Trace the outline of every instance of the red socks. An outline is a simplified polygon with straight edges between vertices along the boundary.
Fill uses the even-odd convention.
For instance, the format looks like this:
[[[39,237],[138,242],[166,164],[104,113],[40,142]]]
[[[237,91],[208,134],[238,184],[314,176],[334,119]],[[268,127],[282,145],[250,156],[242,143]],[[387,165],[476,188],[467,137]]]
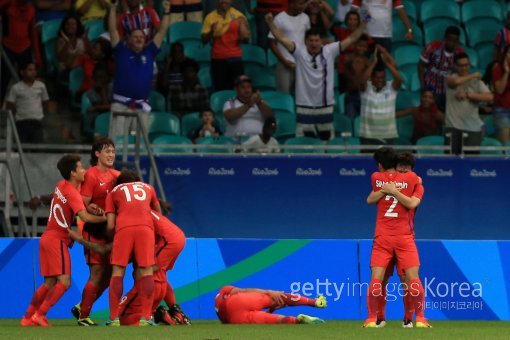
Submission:
[[[386,302],[387,302],[386,295],[387,297],[386,290],[386,285],[383,285],[382,288],[382,293],[379,303],[377,311],[377,319],[380,320],[385,320]]]
[[[285,297],[283,299],[285,305],[288,306],[295,306],[302,305],[311,306],[315,306],[315,299],[308,298],[300,295],[299,294],[295,294],[285,293]]]
[[[405,313],[404,316],[404,320],[412,320],[414,312],[414,305],[412,300],[412,296],[410,294],[408,289],[406,289],[403,297],[404,309]]]
[[[166,291],[164,299],[165,303],[169,306],[171,306],[176,303],[176,300],[174,292],[172,287],[170,283],[167,283]]]
[[[113,320],[119,317],[119,304],[122,297],[123,289],[123,277],[119,276],[112,276],[110,280],[109,300],[110,316],[110,320]]]
[[[413,305],[416,313],[416,318],[424,318],[424,289],[421,282],[420,278],[416,278],[409,281],[409,286],[408,290],[410,297],[410,302],[411,300]]]
[[[382,283],[379,279],[374,278],[370,281],[368,289],[367,300],[368,315],[368,319],[375,320],[377,319],[377,311],[379,307],[381,298],[383,298]]]
[[[298,322],[297,318],[292,316],[286,316],[281,319],[280,318],[280,323],[285,324],[297,324]]]
[[[148,276],[143,276],[135,282],[135,286],[140,295],[140,297],[142,308],[142,315],[146,320],[150,319],[152,312],[152,307],[154,288],[154,284],[153,275],[146,275]]]
[[[49,310],[63,295],[66,292],[67,288],[64,284],[59,281],[57,281],[57,282],[50,290],[47,294],[44,300],[38,310],[38,313],[42,315],[46,315]]]
[[[81,306],[81,311],[80,318],[85,318],[89,317],[91,309],[93,304],[96,300],[98,296],[98,291],[99,291],[98,287],[94,285],[91,281],[87,281],[87,282],[83,290],[81,303],[80,308]]]
[[[33,296],[31,300],[30,304],[26,312],[24,317],[26,318],[30,318],[37,310],[44,300],[49,290],[48,289],[46,285],[42,284],[36,291]]]

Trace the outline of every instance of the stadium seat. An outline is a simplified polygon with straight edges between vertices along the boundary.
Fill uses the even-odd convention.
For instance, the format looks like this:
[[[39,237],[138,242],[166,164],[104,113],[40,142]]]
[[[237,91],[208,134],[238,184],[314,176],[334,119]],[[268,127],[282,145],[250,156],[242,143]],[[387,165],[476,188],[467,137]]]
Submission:
[[[254,64],[260,66],[264,68],[266,65],[266,57],[265,50],[259,46],[253,45],[245,44],[241,45],[242,51],[242,57],[243,65],[245,66],[249,64]]]
[[[83,70],[82,67],[75,67],[70,70],[69,75],[69,88],[71,95],[71,103],[72,107],[76,108],[80,108],[81,103],[77,95],[80,88],[83,82],[84,76]]]
[[[209,136],[210,137],[203,137],[197,140],[196,145],[220,145],[229,146],[231,147],[219,148],[197,148],[195,152],[206,153],[230,153],[234,152],[235,147],[234,147],[237,143],[232,139],[228,137],[224,136],[213,137]]]
[[[473,68],[478,68],[479,66],[478,58],[478,54],[476,50],[474,48],[466,46],[464,46],[463,49],[466,53],[467,54],[468,54],[472,69]],[[483,71],[482,74],[483,76]]]
[[[414,116],[410,115],[402,117],[398,117],[396,121],[399,138],[404,138],[408,140],[411,140],[414,130]]]
[[[293,145],[300,145],[304,148],[284,148],[284,152],[289,153],[323,153],[323,149],[318,149],[313,146],[323,145],[322,141],[318,139],[309,137],[294,137],[286,140],[284,144],[286,146]]]
[[[275,116],[277,128],[273,137],[277,139],[279,143],[284,143],[287,139],[295,137],[296,125],[296,117],[285,113],[276,112]]]
[[[421,91],[421,85],[419,77],[417,72],[412,74],[410,82],[410,88],[406,89],[413,92],[420,91]]]
[[[165,144],[192,145],[192,142],[187,138],[183,136],[169,135],[162,135],[157,137],[151,142],[153,146],[153,152],[157,154],[158,153],[192,153],[193,151],[192,147],[188,148],[168,147],[160,146],[158,145]]]
[[[273,50],[268,49],[267,52],[267,66],[272,69],[274,69],[276,65],[277,61],[277,58],[272,51]]]
[[[57,69],[57,63],[58,65],[56,54],[56,42],[62,19],[56,19],[50,20],[44,22],[42,26],[41,35],[41,42],[43,46],[43,49],[46,60],[46,69],[49,74],[54,73]]]
[[[433,41],[440,41],[444,39],[445,29],[453,23],[447,19],[446,20],[440,19],[433,20],[428,23],[424,25],[424,33],[425,45],[427,45]],[[460,30],[461,34],[459,40],[461,45],[466,45],[466,35],[463,28],[458,26]]]
[[[403,4],[405,8],[407,15],[412,22],[418,22],[419,18],[418,13],[418,8],[414,2],[410,1],[403,1]],[[394,11],[393,14],[393,21],[400,20],[396,11]]]
[[[202,24],[198,22],[186,21],[182,21],[171,24],[168,33],[168,40],[170,45],[175,42],[180,42],[186,44],[190,42],[194,44],[201,44],[201,34]]]
[[[399,70],[405,73],[410,72],[417,72],[417,65],[420,59],[420,56],[422,52],[422,47],[414,45],[408,45],[404,46],[401,46],[395,49],[394,48],[394,53],[397,64]]]
[[[479,48],[481,44],[492,44],[498,32],[502,25],[501,23],[498,23],[491,19],[483,18],[478,19],[474,19],[470,21],[470,25],[466,26],[466,32],[468,37],[469,45],[470,46],[475,48]]]
[[[151,107],[152,111],[166,111],[166,107],[165,98],[160,92],[152,90],[150,93],[149,100],[148,99],[149,104]]]
[[[416,145],[419,146],[444,146],[445,144],[445,140],[444,136],[427,136],[421,138],[417,140]],[[443,154],[444,150],[422,149],[417,149],[417,153],[420,154]]]
[[[494,125],[494,120],[492,115],[489,115],[483,119],[484,125],[484,135],[490,137],[496,137],[497,131]]]
[[[353,124],[353,137],[360,137],[361,118],[361,117],[362,116],[358,116],[354,119]]]
[[[109,131],[110,113],[111,112],[104,112],[106,113],[102,113],[96,117],[95,121],[94,130],[94,136],[98,137],[99,136],[108,136]]]
[[[208,66],[204,66],[206,67],[201,67],[198,73],[198,77],[200,84],[211,92],[212,88],[212,82],[210,72],[210,67]]]
[[[421,28],[415,23],[411,21],[411,26],[413,30],[413,40],[411,41],[406,40],[405,36],[407,32],[407,28],[404,25],[400,19],[396,20],[393,20],[392,26],[393,42],[392,41],[393,46],[393,50],[398,47],[404,45],[408,45],[412,44],[420,46],[423,46],[423,33]]]
[[[482,140],[481,146],[484,147],[501,147],[502,143],[498,140],[494,138],[488,137],[484,137]],[[480,153],[483,155],[501,155],[503,154],[503,150],[484,150],[482,149]]]
[[[461,14],[459,5],[455,1],[433,0],[427,0],[422,2],[420,12],[420,16],[421,22],[425,25],[431,20],[442,18],[447,18],[453,20],[456,24],[460,24],[461,20]]]
[[[150,113],[148,125],[149,125],[148,134],[151,141],[157,137],[161,135],[180,135],[180,125],[179,118],[173,114],[166,112],[157,112],[154,111]]]
[[[99,19],[95,20],[90,20],[85,23],[84,26],[85,29],[88,30],[88,38],[91,42],[99,38],[105,31],[104,27],[104,23],[102,19]]]
[[[83,93],[81,97],[81,101],[80,110],[82,118],[81,123],[81,130],[84,135],[89,136],[93,135],[94,131],[93,126],[91,121],[91,117],[88,112],[88,110],[91,105],[91,103],[86,93]]]
[[[266,102],[273,110],[275,113],[278,112],[286,113],[290,114],[295,115],[295,104],[294,100],[292,96],[288,94],[274,91],[263,91],[261,94],[262,97]]]
[[[342,133],[348,133],[352,135],[352,121],[348,116],[335,114],[337,115],[334,115],[334,127],[335,135],[340,137]]]
[[[393,145],[404,146],[408,146],[412,145],[411,141],[407,138],[402,136],[400,136],[394,140]],[[400,152],[412,152],[412,148],[409,148],[409,150],[405,150],[401,149],[397,150]]]
[[[400,91],[397,95],[396,105],[396,109],[397,111],[406,109],[411,107],[415,107],[420,105],[420,93],[415,91],[414,92],[410,91]]]
[[[225,103],[228,99],[235,98],[236,96],[236,91],[232,90],[221,90],[223,91],[214,92],[210,97],[210,106],[213,111],[216,115],[216,116],[223,115],[223,107]]]
[[[182,117],[181,124],[181,135],[189,138],[189,134],[193,131],[199,128],[202,124],[200,117],[200,113],[198,112],[194,112],[186,114]]]
[[[483,1],[468,1],[463,4],[461,10],[462,17],[462,21],[466,27],[471,24],[471,20],[475,19],[484,18],[491,19],[501,24],[501,20],[503,19],[502,14],[503,12],[500,4],[496,1],[489,0]]]
[[[336,137],[328,142],[328,145],[340,145],[345,146],[356,145],[360,145],[360,139],[356,137]],[[328,149],[327,148],[326,153],[346,153],[355,154],[360,153],[360,149],[348,149],[344,150],[338,149]]]
[[[276,87],[276,83],[274,71],[268,71],[267,68],[264,71],[258,72],[254,74],[251,74],[250,77],[252,81],[252,85],[254,89],[261,91],[275,91]]]
[[[341,115],[345,114],[345,93],[340,93],[342,94],[337,94],[335,100],[335,114]]]
[[[157,54],[155,58],[155,60],[158,64],[162,64],[165,63],[167,55],[170,53],[170,47],[169,43],[165,40],[163,40],[161,46],[160,45],[160,50]]]
[[[211,60],[211,45],[206,45],[202,46],[188,46],[186,47],[184,52],[186,56],[195,60],[198,62],[201,68],[203,67],[210,66]]]
[[[494,53],[494,46],[489,44],[485,44],[481,46],[480,46],[476,49],[478,56],[478,64],[480,68],[485,69],[486,69],[489,64],[493,61]]]

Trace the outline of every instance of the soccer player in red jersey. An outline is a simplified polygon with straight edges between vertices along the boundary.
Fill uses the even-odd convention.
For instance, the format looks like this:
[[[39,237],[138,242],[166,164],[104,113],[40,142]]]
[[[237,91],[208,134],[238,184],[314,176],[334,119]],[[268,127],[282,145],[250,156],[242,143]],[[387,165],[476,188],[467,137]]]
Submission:
[[[384,327],[386,323],[385,320],[386,296],[386,287],[388,280],[394,273],[394,267],[397,267],[397,275],[399,276],[403,291],[404,312],[405,312],[402,324],[404,328],[413,328],[412,318],[414,313],[414,306],[410,294],[408,293],[406,280],[404,271],[394,256],[385,271],[385,277],[382,284],[383,290],[383,298],[381,299],[377,314],[377,327]],[[411,172],[414,171],[415,157],[410,153],[402,153],[397,156],[397,163],[396,170],[401,173]],[[414,218],[417,208],[409,211],[410,224],[414,236]],[[420,196],[423,196],[424,192],[424,188],[420,177],[420,181],[415,189],[415,193]]]
[[[116,180],[120,172],[114,169],[113,166],[115,159],[115,144],[110,138],[102,137],[93,142],[90,161],[91,166],[85,174],[85,179],[81,187],[81,193],[83,200],[89,211],[103,212],[105,208],[105,202],[107,194],[115,188]],[[72,313],[78,320],[78,325],[83,326],[93,326],[98,325],[89,318],[93,303],[102,295],[109,283],[112,269],[110,264],[109,257],[97,253],[92,250],[84,248],[86,262],[89,267],[89,278],[83,290],[81,302],[76,305],[72,308]],[[101,224],[96,224],[84,223],[82,234],[85,239],[95,243],[106,244],[109,242],[106,236],[106,222]]]
[[[85,246],[94,248],[97,252],[102,252],[102,246],[85,241],[77,232],[71,230],[71,225],[75,215],[87,222],[98,223],[106,221],[104,216],[94,216],[87,212],[78,189],[84,178],[85,171],[78,155],[65,155],[58,161],[57,166],[63,178],[57,185],[53,194],[47,226],[40,239],[39,250],[41,273],[44,278],[44,282],[37,290],[33,296],[27,311],[21,321],[21,326],[51,326],[45,316],[50,308],[58,301],[69,287],[71,282],[71,267],[69,251],[74,239]]]
[[[154,188],[146,183],[140,182],[138,177],[135,173],[123,170],[117,179],[117,186],[108,194],[106,201],[107,227],[109,231],[114,231],[114,235],[111,259],[113,267],[109,293],[110,319],[106,324],[110,326],[119,326],[119,305],[123,291],[123,279],[126,267],[130,261],[132,253],[136,262],[138,274],[135,284],[139,293],[143,310],[142,317],[139,322],[140,326],[154,325],[153,321],[150,319],[154,288],[153,271],[153,265],[155,265],[154,246],[155,242],[154,227],[151,211],[151,205],[155,210],[160,211],[160,206]]]
[[[424,316],[424,289],[418,274],[419,266],[419,258],[410,221],[409,211],[415,209],[419,204],[422,197],[415,192],[416,186],[420,184],[420,179],[414,172],[400,173],[396,171],[397,157],[393,149],[385,147],[374,152],[374,158],[378,164],[380,172],[372,174],[372,184],[373,190],[367,198],[367,204],[377,204],[377,214],[376,227],[370,265],[372,274],[368,290],[367,302],[369,315],[362,327],[377,327],[376,322],[377,311],[383,294],[382,283],[385,271],[394,255],[401,267],[405,272],[408,291],[412,299],[416,314],[416,327],[431,327]]]
[[[222,323],[237,324],[314,324],[325,323],[322,319],[301,314],[296,317],[273,314],[272,311],[287,306],[308,306],[320,308],[326,308],[327,302],[323,295],[315,299],[312,299],[295,294],[285,293],[280,291],[268,290],[253,288],[244,289],[231,286],[225,286],[218,293],[215,300],[215,309],[219,319]]]

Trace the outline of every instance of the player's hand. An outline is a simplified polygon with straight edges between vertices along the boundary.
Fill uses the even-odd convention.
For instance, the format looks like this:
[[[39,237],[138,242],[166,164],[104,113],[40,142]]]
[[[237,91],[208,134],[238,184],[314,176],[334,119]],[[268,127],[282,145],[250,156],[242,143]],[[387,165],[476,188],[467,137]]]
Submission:
[[[89,213],[97,216],[101,216],[104,215],[104,210],[100,208],[97,204],[93,203],[92,203],[88,205],[87,210]]]
[[[284,304],[285,293],[281,292],[282,291],[267,290],[267,295],[269,295],[272,299],[276,308],[281,308]]]
[[[384,184],[381,190],[382,192],[388,195],[393,195],[399,192],[399,189],[397,189],[396,185],[394,182],[390,182]]]

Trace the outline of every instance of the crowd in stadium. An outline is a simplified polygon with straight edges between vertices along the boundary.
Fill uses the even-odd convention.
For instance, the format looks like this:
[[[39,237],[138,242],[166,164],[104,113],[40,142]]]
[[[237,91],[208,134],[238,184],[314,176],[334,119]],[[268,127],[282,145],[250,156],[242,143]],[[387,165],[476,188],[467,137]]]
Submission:
[[[484,1],[393,0],[382,3],[359,0],[345,0],[173,1],[167,11],[162,1],[121,0],[110,11],[110,2],[105,0],[48,1],[6,0],[0,6],[3,52],[14,68],[2,61],[1,102],[14,112],[20,140],[25,143],[82,143],[108,134],[110,112],[137,110],[143,114],[152,144],[245,144],[246,151],[280,152],[279,144],[452,145],[454,154],[461,152],[461,146],[506,145],[510,138],[510,88],[508,84],[510,25],[506,2],[494,0]],[[19,73],[21,81],[15,82],[11,72]],[[127,133],[120,128],[112,130],[119,136]],[[131,65],[127,60],[133,56],[137,59]]]

